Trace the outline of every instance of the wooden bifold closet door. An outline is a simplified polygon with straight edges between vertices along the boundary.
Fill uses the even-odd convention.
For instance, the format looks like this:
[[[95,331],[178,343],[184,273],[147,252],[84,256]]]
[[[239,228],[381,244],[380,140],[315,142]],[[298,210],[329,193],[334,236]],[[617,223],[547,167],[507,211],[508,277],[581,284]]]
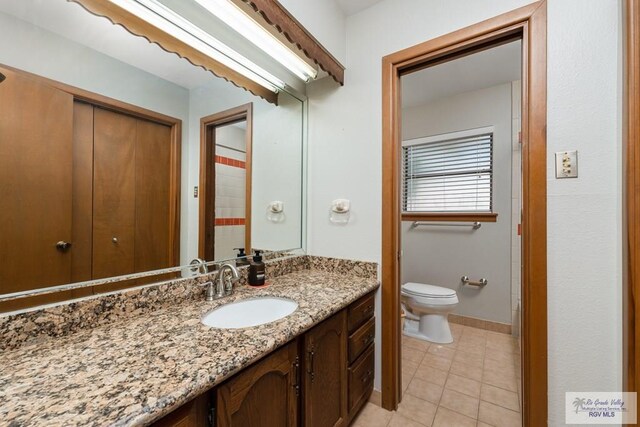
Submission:
[[[174,237],[176,226],[172,209],[176,209],[174,164],[176,144],[171,126],[100,107],[76,99],[56,83],[16,70],[0,67],[6,78],[0,87],[0,224],[0,294],[170,267],[175,261]],[[13,309],[92,294],[91,287],[31,298],[28,304],[0,304],[0,310]],[[103,286],[100,291],[113,290],[115,286]],[[118,284],[119,288],[144,282]]]
[[[171,227],[169,215],[170,193],[171,127],[93,106],[94,137],[93,208],[93,279],[169,267],[171,263],[170,233]]]

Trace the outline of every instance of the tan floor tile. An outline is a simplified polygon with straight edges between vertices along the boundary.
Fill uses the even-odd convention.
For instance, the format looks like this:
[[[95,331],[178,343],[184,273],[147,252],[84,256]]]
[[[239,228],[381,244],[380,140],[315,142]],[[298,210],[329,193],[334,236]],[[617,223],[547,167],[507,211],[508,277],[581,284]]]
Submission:
[[[427,353],[422,361],[420,366],[424,366],[424,365],[433,367],[441,370],[448,371],[452,362],[451,360],[447,359]]]
[[[429,348],[430,344],[429,342],[412,337],[403,335],[402,340],[402,345],[408,347],[421,351],[426,352]]]
[[[511,354],[515,354],[516,352],[515,346],[514,343],[508,342],[491,342],[487,339],[486,346],[487,348],[491,348],[497,350]]]
[[[446,347],[442,345],[436,344],[434,344],[429,347],[428,354],[432,354],[447,359],[453,359],[455,353],[455,349]]]
[[[399,413],[395,412],[392,417],[390,423],[389,421],[388,427],[423,427],[426,425],[414,421],[399,414]]]
[[[476,354],[468,353],[461,350],[457,350],[453,360],[470,365],[475,366],[482,367],[484,362],[484,356]]]
[[[450,389],[445,389],[442,395],[439,405],[440,407],[444,407],[476,420],[478,415],[479,399],[471,397]]]
[[[458,341],[459,341],[458,346],[466,344],[478,345],[482,346],[486,346],[486,338],[482,336],[470,334],[470,335],[463,333],[463,334]]]
[[[468,353],[476,355],[484,356],[486,350],[486,346],[479,344],[477,344],[466,342],[462,343],[461,343],[457,346],[457,350],[460,350],[465,352]]]
[[[506,371],[504,370],[500,371],[489,369],[484,369],[482,382],[490,385],[514,392],[518,392],[517,381],[515,375],[511,372]]]
[[[502,350],[498,350],[490,347],[487,347],[485,351],[485,358],[489,358],[504,363],[513,364],[514,357],[512,353],[508,353]]]
[[[514,411],[520,411],[519,401],[517,393],[508,391],[488,384],[482,384],[481,391],[481,400],[483,400]]]
[[[464,334],[469,335],[475,335],[485,337],[487,336],[487,331],[484,329],[474,327],[470,326],[464,326]]]
[[[489,370],[501,371],[505,370],[514,375],[516,375],[516,370],[515,365],[512,360],[512,362],[504,361],[499,361],[494,359],[488,358],[484,358],[484,370],[490,369]]]
[[[397,413],[403,416],[426,426],[431,426],[437,409],[437,406],[431,403],[406,393],[398,407]]]
[[[485,401],[481,401],[479,408],[479,420],[481,421],[497,427],[517,427],[521,426],[521,414]]]
[[[514,344],[517,340],[511,334],[507,334],[493,331],[488,331],[486,336],[488,342],[498,342]]]
[[[443,407],[439,407],[437,411],[435,419],[432,427],[476,427],[476,420],[472,419]]]
[[[463,331],[464,327],[462,324],[458,323],[449,322],[450,324],[450,328],[452,332],[459,332],[461,333]]]
[[[403,359],[402,359],[401,363],[402,373],[404,374],[413,375],[416,371],[418,368],[420,364],[419,362],[413,362],[409,360]]]
[[[402,390],[403,394],[407,389],[410,383],[414,377],[413,375],[407,375],[403,374],[401,378],[401,382]]]
[[[479,398],[480,394],[481,384],[480,382],[453,374],[449,374],[444,388],[449,389],[468,395],[472,397]]]
[[[389,422],[393,413],[371,403],[366,403],[363,408],[356,417],[352,424],[355,427],[385,427]]]
[[[495,427],[491,425],[480,421],[478,421],[477,427]]]
[[[403,345],[401,350],[401,354],[403,361],[406,361],[416,363],[420,363],[423,359],[426,353],[422,351],[407,347]]]
[[[455,359],[452,364],[449,372],[458,375],[478,381],[482,381],[483,368],[480,366],[476,366],[463,363]]]
[[[439,385],[414,377],[408,387],[407,393],[419,398],[435,404],[438,404],[443,391],[443,387]]]
[[[414,376],[416,378],[422,379],[441,386],[445,385],[448,372],[422,364],[417,370]]]

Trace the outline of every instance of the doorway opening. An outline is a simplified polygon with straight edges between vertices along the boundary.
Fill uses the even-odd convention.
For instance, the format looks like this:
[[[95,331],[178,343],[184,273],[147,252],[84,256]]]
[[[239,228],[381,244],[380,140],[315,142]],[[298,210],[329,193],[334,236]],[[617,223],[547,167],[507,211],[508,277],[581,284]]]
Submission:
[[[396,410],[403,396],[407,374],[403,377],[402,340],[401,301],[402,284],[414,280],[436,285],[458,298],[458,310],[452,319],[475,327],[482,342],[482,357],[470,337],[467,349],[476,350],[476,358],[467,358],[470,367],[482,360],[481,369],[467,369],[467,377],[477,375],[478,399],[486,366],[487,328],[512,333],[516,328],[521,340],[521,355],[508,361],[519,371],[522,383],[521,413],[516,415],[526,425],[545,425],[547,413],[546,244],[546,3],[541,1],[390,55],[383,59],[383,190],[382,235],[382,404],[385,409]],[[442,69],[447,80],[455,76],[454,63],[469,63],[482,56],[484,65],[500,60],[494,54],[512,48],[518,50],[521,78],[503,75],[500,81],[480,81],[483,74],[478,65],[471,65],[443,96],[448,96],[448,105],[424,107],[421,114],[412,114],[410,109],[419,110],[415,95],[432,95],[444,89],[441,84],[416,90],[402,90],[426,71],[436,75]],[[498,241],[510,261],[499,267],[503,278],[489,264],[496,259],[481,259],[493,250],[487,246]],[[480,103],[476,113],[486,114],[500,103],[498,98],[503,100],[503,124],[488,118],[474,121],[469,105]],[[440,350],[447,376],[458,377],[450,370],[458,350],[439,344],[429,344],[436,354]],[[407,263],[417,251],[423,259],[445,257],[425,273],[424,262],[413,271]],[[492,92],[499,97],[491,101],[474,92]],[[506,333],[502,339],[496,333],[496,340],[511,345],[514,341]],[[512,388],[518,377],[516,371],[503,387]],[[495,77],[505,70],[494,67],[485,75]],[[463,342],[461,330],[454,326],[454,339]],[[416,317],[415,332],[425,332]],[[423,113],[430,110],[431,125]],[[488,236],[500,230],[502,238]],[[522,173],[511,173],[517,171],[520,158]],[[509,356],[518,355],[512,346]],[[494,308],[491,300],[500,302]],[[447,272],[446,262],[452,264]]]
[[[205,117],[201,119],[200,199],[199,226],[199,256],[206,261],[210,261],[235,258],[240,251],[251,253],[251,214],[252,104],[250,103]]]

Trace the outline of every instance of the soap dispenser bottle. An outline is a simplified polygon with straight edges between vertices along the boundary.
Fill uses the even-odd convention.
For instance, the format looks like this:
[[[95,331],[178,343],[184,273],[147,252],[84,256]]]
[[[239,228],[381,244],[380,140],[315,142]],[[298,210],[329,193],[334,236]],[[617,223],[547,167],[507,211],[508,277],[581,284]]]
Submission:
[[[265,265],[262,261],[261,251],[256,250],[255,255],[253,257],[253,262],[250,262],[248,279],[249,285],[254,286],[261,286],[265,284]]]
[[[239,252],[236,255],[236,267],[240,267],[245,266],[250,264],[250,263],[247,256],[244,251],[246,250],[243,248],[233,248]]]

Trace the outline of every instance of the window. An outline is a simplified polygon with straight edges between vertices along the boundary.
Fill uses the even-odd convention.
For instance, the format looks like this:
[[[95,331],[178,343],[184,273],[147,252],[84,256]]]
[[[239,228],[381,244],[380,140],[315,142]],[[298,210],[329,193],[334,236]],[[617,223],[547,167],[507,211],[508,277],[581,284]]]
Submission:
[[[492,213],[492,189],[493,161],[492,157],[493,139],[493,128],[485,128],[432,137],[420,138],[403,142],[403,181],[402,208],[404,213]]]

